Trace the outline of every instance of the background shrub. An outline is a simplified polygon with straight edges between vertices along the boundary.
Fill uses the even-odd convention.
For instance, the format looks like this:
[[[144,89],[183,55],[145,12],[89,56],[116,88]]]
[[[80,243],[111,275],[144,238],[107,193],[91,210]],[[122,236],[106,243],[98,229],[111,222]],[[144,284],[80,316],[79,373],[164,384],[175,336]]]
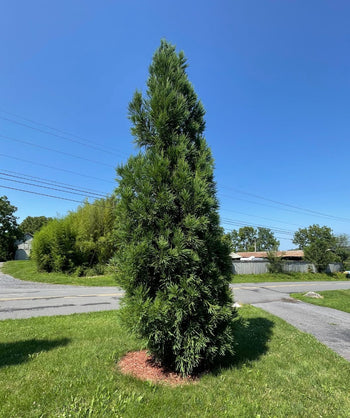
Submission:
[[[87,202],[82,206],[78,208],[76,212],[70,212],[65,218],[52,220],[34,235],[31,257],[35,260],[39,270],[45,271],[66,272],[73,272],[79,276],[84,275],[87,269],[95,268],[94,271],[103,271],[103,267],[96,268],[98,264],[102,265],[107,263],[115,251],[115,247],[112,235],[115,218],[115,197],[106,197],[108,198],[98,200],[91,204]]]

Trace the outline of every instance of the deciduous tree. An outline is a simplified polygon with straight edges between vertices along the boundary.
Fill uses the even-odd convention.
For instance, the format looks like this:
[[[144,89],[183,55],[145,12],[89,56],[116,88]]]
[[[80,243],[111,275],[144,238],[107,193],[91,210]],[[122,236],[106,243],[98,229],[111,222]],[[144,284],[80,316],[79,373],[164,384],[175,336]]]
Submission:
[[[238,230],[234,230],[230,233],[233,247],[235,251],[247,252],[254,251],[277,251],[280,243],[275,237],[271,229],[262,227],[255,228],[250,226],[245,226]]]
[[[339,257],[335,254],[334,249],[336,245],[337,241],[332,229],[326,226],[319,226],[317,223],[306,228],[301,228],[294,233],[293,243],[298,245],[299,249],[303,249],[305,259],[315,265],[318,271],[325,271],[329,263],[337,261],[340,261]]]
[[[17,210],[17,208],[11,204],[6,195],[0,198],[0,261],[5,261],[13,259],[16,249],[15,241],[21,235],[18,229],[17,218],[14,214]]]
[[[275,237],[274,234],[271,229],[263,227],[258,227],[257,230],[257,237],[256,241],[257,251],[277,251],[280,243]]]
[[[20,227],[20,229],[23,234],[28,233],[34,235],[34,233],[38,231],[51,220],[52,220],[52,218],[43,216],[39,216],[31,217],[33,216],[28,216],[21,222]]]

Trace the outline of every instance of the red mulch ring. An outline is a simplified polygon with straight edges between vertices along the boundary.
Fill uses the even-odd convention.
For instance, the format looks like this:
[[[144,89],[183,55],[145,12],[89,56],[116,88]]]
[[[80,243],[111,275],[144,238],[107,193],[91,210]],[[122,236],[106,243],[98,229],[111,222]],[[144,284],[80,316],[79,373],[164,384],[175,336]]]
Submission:
[[[190,383],[194,383],[197,379],[190,377],[185,378],[176,373],[165,370],[162,366],[158,364],[146,350],[141,350],[143,351],[128,352],[118,363],[119,370],[124,374],[131,375],[142,380],[150,381],[156,383],[165,383],[173,386],[186,384]]]

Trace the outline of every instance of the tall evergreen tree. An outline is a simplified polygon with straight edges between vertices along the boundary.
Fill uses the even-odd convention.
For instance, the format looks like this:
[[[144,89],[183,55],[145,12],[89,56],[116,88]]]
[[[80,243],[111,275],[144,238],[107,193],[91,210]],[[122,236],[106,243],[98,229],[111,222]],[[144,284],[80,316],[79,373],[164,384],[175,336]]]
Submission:
[[[125,289],[124,313],[134,331],[147,340],[149,350],[158,361],[184,375],[190,374],[202,367],[207,367],[219,357],[233,352],[233,324],[236,312],[232,305],[232,296],[229,287],[232,266],[229,256],[230,249],[219,225],[218,204],[213,173],[213,159],[203,134],[205,127],[204,117],[205,111],[186,75],[186,60],[182,52],[177,54],[174,46],[163,40],[155,53],[150,67],[145,98],[138,90],[129,106],[129,116],[133,125],[131,131],[140,150],[139,154],[131,157],[126,164],[118,167],[116,239],[117,252],[114,260],[119,281]]]

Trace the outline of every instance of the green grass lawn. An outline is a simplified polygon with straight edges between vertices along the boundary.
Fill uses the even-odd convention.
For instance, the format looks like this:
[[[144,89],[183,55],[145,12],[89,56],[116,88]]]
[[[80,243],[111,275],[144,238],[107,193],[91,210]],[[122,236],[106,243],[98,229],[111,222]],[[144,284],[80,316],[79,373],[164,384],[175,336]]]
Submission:
[[[117,285],[111,274],[109,275],[90,277],[77,277],[77,276],[60,273],[47,273],[37,271],[34,261],[30,260],[25,260],[21,261],[9,261],[5,263],[2,268],[2,272],[10,275],[16,278],[23,280],[37,282],[56,284],[78,285],[89,286],[115,286]]]
[[[301,281],[332,281],[347,280],[343,273],[328,274],[324,273],[266,273],[262,274],[236,275],[232,275],[232,283],[248,283],[271,282]]]
[[[0,417],[202,417],[287,417],[320,417],[348,417],[350,413],[350,363],[343,359],[309,335],[300,332],[285,322],[259,309],[247,306],[239,310],[243,320],[237,324],[237,354],[235,360],[224,367],[204,376],[196,384],[173,387],[143,382],[129,376],[121,375],[116,368],[116,361],[128,351],[142,348],[142,344],[134,339],[120,324],[117,311],[76,315],[0,321]]]
[[[59,273],[44,273],[36,271],[35,263],[31,260],[13,261],[6,262],[2,268],[3,272],[19,279],[30,281],[57,284],[61,284],[91,286],[116,286],[117,284],[112,275],[108,275],[92,277],[80,277]],[[293,273],[289,274],[279,273],[273,274],[268,273],[256,275],[232,275],[232,283],[247,283],[270,282],[303,281],[325,281],[346,280],[344,274],[336,274],[330,275],[318,273]]]
[[[321,299],[316,299],[302,296],[306,293],[294,293],[290,295],[297,299],[305,302],[314,304],[319,306],[323,306],[339,310],[350,313],[350,290],[336,290],[332,291],[328,291],[316,292],[320,294],[325,298]]]

